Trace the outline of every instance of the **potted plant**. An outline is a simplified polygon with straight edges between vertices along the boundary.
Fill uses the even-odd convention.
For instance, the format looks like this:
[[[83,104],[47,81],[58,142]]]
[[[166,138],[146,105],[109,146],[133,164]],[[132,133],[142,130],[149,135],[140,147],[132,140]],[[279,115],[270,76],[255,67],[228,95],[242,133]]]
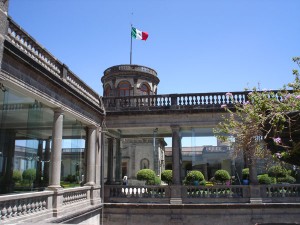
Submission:
[[[244,168],[242,171],[242,175],[243,183],[244,185],[248,185],[249,183],[249,168]]]
[[[230,181],[230,177],[231,178],[228,172],[229,171],[224,170],[220,169],[222,170],[218,170],[216,171],[214,176],[215,180],[221,182],[223,184],[228,181]]]
[[[204,180],[204,174],[203,176],[202,172],[195,170],[191,171],[186,175],[184,182],[184,184],[189,185],[197,185],[195,186],[199,185],[200,182]]]

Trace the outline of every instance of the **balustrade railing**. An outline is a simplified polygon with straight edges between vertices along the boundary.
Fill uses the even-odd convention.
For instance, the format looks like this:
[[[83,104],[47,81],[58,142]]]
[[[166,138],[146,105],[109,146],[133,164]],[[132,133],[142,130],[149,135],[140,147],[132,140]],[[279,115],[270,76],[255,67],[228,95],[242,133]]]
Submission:
[[[298,184],[280,184],[276,185],[262,185],[261,188],[261,192],[263,197],[268,198],[285,198],[289,197],[296,198],[300,198],[300,185]],[[300,199],[299,200],[300,202]]]
[[[122,197],[131,198],[163,198],[168,197],[168,187],[166,186],[147,186],[143,187],[139,186],[111,186],[109,190],[111,199],[112,198],[118,198]]]
[[[84,201],[88,199],[88,193],[90,189],[89,187],[77,187],[79,188],[64,189],[63,200],[63,205],[68,205],[73,203],[78,202]]]
[[[78,93],[93,103],[98,106],[103,107],[102,101],[98,94],[94,91],[77,76],[72,72],[62,63],[57,59],[43,47],[32,37],[26,32],[9,17],[9,22],[8,33],[5,39],[28,56],[33,60],[52,74],[66,83]]]
[[[29,215],[40,213],[48,209],[49,202],[49,197],[53,196],[53,192],[49,191],[43,191],[45,192],[31,193],[27,193],[14,195],[4,196],[0,196],[0,204],[1,216],[1,220],[6,220],[23,216]],[[51,199],[50,199],[51,202],[53,200]]]
[[[145,110],[158,109],[163,109],[167,108],[176,109],[191,108],[193,107],[198,108],[221,107],[221,105],[229,105],[235,102],[243,103],[243,102],[247,101],[247,94],[250,92],[232,92],[231,98],[226,92],[218,92],[216,93],[201,93],[181,94],[159,95],[136,96],[116,97],[104,97],[103,100],[105,106],[108,111],[133,110],[140,110],[147,109]]]
[[[191,186],[185,187],[185,193],[187,198],[238,198],[249,197],[246,193],[245,189],[249,189],[248,188],[247,186],[237,185],[217,185],[215,186]]]
[[[198,185],[200,186],[181,186],[181,199],[184,204],[201,203],[243,203],[250,202],[251,197],[251,185],[224,185],[204,186]],[[163,186],[133,186],[111,185],[105,185],[105,202],[132,202],[130,203],[139,202],[153,202],[153,198],[158,203],[164,203],[169,202],[172,197],[171,192],[172,186],[165,185]],[[260,197],[266,202],[300,202],[300,184],[295,184],[279,185],[260,185]],[[255,198],[258,198],[257,193],[255,193]],[[177,199],[180,196],[176,196]]]

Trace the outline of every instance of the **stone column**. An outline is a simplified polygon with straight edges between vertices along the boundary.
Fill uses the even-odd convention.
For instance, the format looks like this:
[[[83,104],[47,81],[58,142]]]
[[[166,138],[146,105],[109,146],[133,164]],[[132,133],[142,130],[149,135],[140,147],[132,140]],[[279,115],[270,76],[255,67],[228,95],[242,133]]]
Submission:
[[[115,181],[119,184],[121,184],[121,179],[122,181],[121,174],[121,167],[122,169],[121,165],[122,161],[121,144],[121,140],[122,139],[118,138],[116,140],[116,158],[115,175]]]
[[[115,139],[111,138],[106,139],[108,140],[108,149],[107,153],[108,151],[107,167],[107,179],[106,183],[108,184],[112,184],[113,182],[113,144],[114,140]]]
[[[44,163],[44,171],[43,178],[44,186],[48,186],[49,184],[49,178],[50,178],[49,174],[50,170],[49,171],[50,167],[50,139],[46,140],[45,148]]]
[[[172,131],[172,174],[173,178],[172,183],[175,185],[181,185],[181,148],[180,150],[181,145],[181,141],[179,133],[180,129],[180,127],[178,126],[173,126],[171,127]]]
[[[95,185],[95,165],[96,161],[95,158],[96,136],[96,127],[92,126],[90,127],[88,127],[87,136],[88,147],[87,152],[87,181],[86,179],[87,183],[84,185],[91,186]]]
[[[60,108],[54,111],[53,129],[52,134],[52,147],[50,164],[51,166],[51,173],[49,185],[48,187],[54,189],[61,188],[60,183],[61,173],[61,169],[62,149],[62,142],[63,122],[63,112]]]
[[[42,185],[42,167],[43,151],[43,140],[38,140],[38,145],[37,158],[38,156],[37,160],[36,177],[36,185],[37,187],[41,187]]]
[[[96,168],[95,172],[96,180],[96,184],[97,186],[101,186],[101,179],[102,181],[101,172],[101,166],[104,166],[101,164],[102,162],[102,129],[101,127],[97,129],[96,136],[97,137],[96,144],[96,164],[95,168]]]
[[[180,133],[180,127],[176,125],[175,126],[171,126],[172,132],[172,178],[173,176],[171,191],[171,195],[170,204],[182,204],[181,179],[181,141],[179,131]]]

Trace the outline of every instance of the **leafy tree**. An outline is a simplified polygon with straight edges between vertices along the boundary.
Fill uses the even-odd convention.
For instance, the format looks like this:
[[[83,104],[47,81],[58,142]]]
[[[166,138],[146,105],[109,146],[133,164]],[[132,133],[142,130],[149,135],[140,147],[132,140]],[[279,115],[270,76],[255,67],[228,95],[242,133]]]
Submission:
[[[13,170],[13,180],[16,182],[18,182],[22,180],[22,171],[18,170]]]
[[[155,172],[153,170],[149,169],[142,169],[137,172],[137,180],[142,180],[146,181],[146,184],[151,184],[155,183]]]
[[[36,179],[36,170],[34,169],[26,169],[28,170],[24,170],[22,175],[23,179],[31,181],[31,182]]]
[[[161,180],[165,182],[169,185],[172,181],[172,170],[166,170],[162,172],[161,175]]]
[[[218,127],[214,131],[217,137],[226,141],[229,137],[234,139],[234,144],[235,156],[242,153],[244,157],[246,165],[249,169],[249,176],[252,184],[257,184],[256,160],[260,157],[264,157],[271,152],[274,158],[298,165],[300,165],[300,128],[300,113],[300,81],[298,71],[294,69],[293,73],[295,77],[295,81],[284,86],[279,92],[269,91],[260,91],[255,88],[246,95],[245,101],[241,101],[230,93],[227,93],[228,104],[220,106],[228,112],[227,116],[224,116],[224,121],[219,123]],[[297,57],[292,59],[300,66],[300,58]]]

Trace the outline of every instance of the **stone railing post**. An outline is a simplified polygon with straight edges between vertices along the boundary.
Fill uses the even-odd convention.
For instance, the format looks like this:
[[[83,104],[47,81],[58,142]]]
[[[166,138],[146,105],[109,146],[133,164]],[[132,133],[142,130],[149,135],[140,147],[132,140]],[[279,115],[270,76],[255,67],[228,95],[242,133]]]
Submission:
[[[263,203],[262,202],[261,188],[260,185],[250,185],[252,184],[249,185],[250,191],[250,203],[257,204]]]

